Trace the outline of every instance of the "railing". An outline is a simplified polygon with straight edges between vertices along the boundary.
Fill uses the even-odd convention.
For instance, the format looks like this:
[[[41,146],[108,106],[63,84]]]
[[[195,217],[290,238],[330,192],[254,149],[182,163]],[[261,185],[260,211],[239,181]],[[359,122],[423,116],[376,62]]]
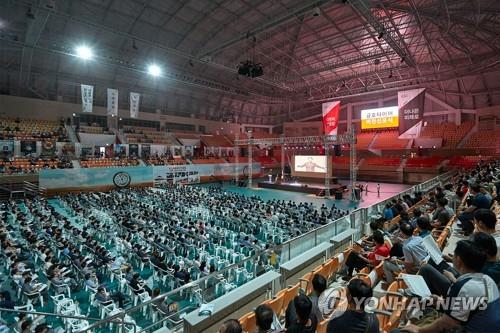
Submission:
[[[318,245],[326,241],[349,228],[359,229],[362,236],[366,225],[370,223],[371,216],[382,212],[386,204],[396,198],[399,198],[407,194],[411,195],[417,192],[427,192],[434,188],[447,182],[455,173],[455,171],[451,171],[435,177],[421,184],[416,185],[378,203],[365,208],[356,209],[348,215],[336,220],[331,223],[312,230],[306,233],[285,242],[278,247],[281,249],[281,257],[280,264],[284,263],[296,257],[301,254],[306,250]]]
[[[93,321],[97,322],[101,321],[101,319],[89,317],[80,316],[72,315],[68,315],[53,313],[30,311],[12,309],[0,308],[0,313],[5,312],[21,314],[40,316],[51,317],[65,319],[72,319],[86,321]],[[133,327],[133,333],[137,333],[137,325],[133,322],[127,322],[122,320],[121,321],[119,317],[111,319],[107,323],[117,324],[117,326],[128,326]],[[88,327],[93,326],[91,325],[86,328],[75,332],[83,332],[87,331]]]
[[[225,273],[230,274],[238,269],[246,267],[247,262],[258,262],[260,257],[269,256],[275,251],[269,249],[261,251],[254,255],[245,259],[238,263],[233,264],[223,269],[174,289],[149,300],[143,302],[126,310],[104,319],[98,321],[90,325],[80,332],[92,332],[97,329],[104,327],[114,321],[123,322],[134,313],[145,313],[153,311],[153,307],[166,299],[173,298],[176,296],[189,297],[198,301],[198,303],[202,303],[212,297],[211,291],[216,292],[217,287],[213,290],[207,286],[209,285],[209,280],[216,279],[217,281],[224,280]],[[178,328],[182,325],[182,321],[176,323],[172,318],[180,313],[188,313],[196,309],[200,304],[196,306],[192,306],[182,309],[178,312],[166,315],[150,323],[145,328],[138,327],[137,333],[141,333],[152,332],[158,329],[164,325],[167,320],[173,324],[174,328]],[[253,277],[256,277],[255,264],[254,266]]]
[[[24,189],[25,193],[34,197],[38,195],[43,196],[45,197],[47,192],[45,188],[39,186],[39,185],[26,181],[24,181],[23,184]]]
[[[178,316],[180,312],[185,313],[195,310],[197,306],[190,306],[179,311],[162,317],[149,323],[143,328],[136,326],[132,319],[130,315],[138,312],[145,313],[152,310],[156,304],[174,296],[189,297],[196,300],[198,304],[207,301],[212,296],[208,281],[215,278],[220,283],[225,282],[224,275],[234,273],[238,270],[246,267],[248,262],[258,262],[262,256],[270,256],[273,252],[281,254],[280,263],[284,263],[298,256],[306,250],[325,242],[348,228],[359,228],[362,235],[364,226],[370,222],[371,215],[380,213],[387,202],[407,194],[412,194],[418,191],[426,192],[448,181],[456,172],[450,171],[399,193],[394,196],[374,205],[364,208],[357,209],[350,214],[283,243],[273,249],[263,250],[254,255],[211,274],[172,290],[152,299],[142,302],[138,305],[104,319],[96,319],[85,317],[74,318],[95,322],[79,332],[94,332],[95,329],[102,328],[110,324],[117,324],[123,333],[126,326],[132,326],[135,333],[148,333],[161,328],[168,320],[174,325],[173,329],[180,329],[182,321],[175,322],[174,316]],[[63,315],[46,313],[32,313],[65,318]],[[256,277],[256,265],[253,265],[253,277]],[[4,310],[11,312],[23,312],[14,310]],[[217,286],[214,291],[217,292]],[[72,316],[65,317],[72,318]]]

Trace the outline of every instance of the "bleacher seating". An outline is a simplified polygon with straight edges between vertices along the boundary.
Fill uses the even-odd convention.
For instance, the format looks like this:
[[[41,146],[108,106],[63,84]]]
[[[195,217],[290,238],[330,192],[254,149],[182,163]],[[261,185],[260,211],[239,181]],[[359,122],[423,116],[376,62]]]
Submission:
[[[402,160],[398,157],[368,157],[370,158],[365,158],[363,163],[361,164],[364,166],[399,166]]]
[[[274,168],[279,166],[281,164],[277,160],[272,157],[268,156],[256,156],[252,159],[256,162],[258,162],[260,163],[262,167],[269,168]]]
[[[427,126],[423,127],[419,137],[430,138],[443,138],[443,147],[455,148],[458,144],[473,127],[474,123],[470,121],[466,121],[458,126],[454,123],[447,122],[439,124],[433,123],[428,123]]]
[[[244,157],[240,156],[239,158],[238,156],[238,163],[248,163],[248,157]],[[230,156],[226,158],[229,163],[235,163],[237,162],[237,158],[234,156]]]
[[[194,164],[216,164],[227,163],[225,162],[227,161],[222,158],[210,157],[200,158],[202,157],[198,157],[196,158],[192,158],[191,161]]]
[[[223,135],[201,135],[200,138],[204,145],[208,147],[231,147],[234,145]]]
[[[368,149],[368,148],[376,133],[377,132],[361,132],[363,133],[358,133],[357,136],[356,149],[360,150],[364,150]]]
[[[280,134],[276,133],[271,133],[263,132],[257,131],[259,132],[252,132],[252,137],[255,139],[273,138],[277,138],[280,137]],[[242,139],[241,135],[240,134],[240,139]]]
[[[439,166],[444,160],[444,157],[433,156],[431,157],[420,157],[408,158],[406,162],[406,167],[411,168],[431,168]]]
[[[86,168],[111,167],[122,166],[138,166],[140,162],[136,159],[128,158],[89,158],[87,159],[82,159],[80,162],[81,167]]]
[[[148,166],[149,165],[153,165],[157,166],[160,165],[182,165],[187,164],[186,160],[185,159],[181,157],[163,156],[151,156],[147,161]]]
[[[471,135],[463,147],[470,148],[495,148],[495,146],[500,140],[500,131],[491,130],[493,131],[479,131]]]
[[[468,169],[473,167],[476,166],[479,161],[487,161],[491,160],[492,156],[455,156],[451,158],[450,159],[448,165],[448,166],[455,167],[460,167]]]
[[[234,144],[235,139],[236,141],[236,136],[238,136],[234,133],[228,133],[230,134],[225,134],[226,138],[232,143],[230,144]],[[248,137],[246,133],[240,133],[239,132],[238,137],[240,140],[245,139],[249,138]]]
[[[373,145],[373,149],[385,150],[394,149],[405,149],[408,145],[409,140],[405,139],[399,139],[399,131],[382,131],[384,132],[379,132],[377,137]]]
[[[79,132],[91,134],[104,134],[104,128],[96,124],[92,124],[90,125],[80,125],[78,129]]]
[[[68,141],[67,133],[62,122],[45,120],[19,119],[2,118],[4,119],[0,119],[0,140],[13,139],[13,140],[28,141],[32,140],[35,141],[53,141],[64,142]]]
[[[123,127],[123,131],[128,143],[150,143],[155,144],[174,145],[179,144],[172,139],[169,133],[156,130],[156,129],[150,127],[128,126]]]
[[[37,172],[42,169],[70,168],[72,168],[71,161],[65,159],[57,158],[15,158],[11,160],[13,161],[0,160],[0,173],[8,174],[19,173],[32,173]]]

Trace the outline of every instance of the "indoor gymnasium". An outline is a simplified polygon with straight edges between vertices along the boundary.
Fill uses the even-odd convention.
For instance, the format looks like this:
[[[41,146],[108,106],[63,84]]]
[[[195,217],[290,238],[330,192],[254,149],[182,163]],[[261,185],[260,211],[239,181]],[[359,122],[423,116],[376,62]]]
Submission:
[[[0,333],[299,333],[500,332],[500,0],[0,0]]]

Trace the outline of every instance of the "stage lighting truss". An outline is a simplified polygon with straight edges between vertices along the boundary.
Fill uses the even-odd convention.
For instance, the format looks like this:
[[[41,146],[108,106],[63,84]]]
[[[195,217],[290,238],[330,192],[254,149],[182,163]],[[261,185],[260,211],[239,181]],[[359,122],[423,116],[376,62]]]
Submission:
[[[285,145],[295,145],[297,149],[299,145],[315,145],[317,144],[326,146],[331,145],[344,145],[349,144],[350,170],[350,186],[352,194],[357,180],[356,134],[353,127],[349,132],[339,135],[314,136],[292,137],[264,138],[237,139],[234,143],[237,150],[239,146],[248,146],[248,155],[246,159],[248,173],[248,187],[252,188],[253,149],[252,146],[257,145],[280,145],[284,156]],[[330,198],[330,171],[328,167],[325,177],[325,196]],[[281,158],[281,164],[282,176],[284,173],[284,165],[285,159]],[[235,171],[235,181],[239,184],[238,172]],[[237,152],[236,157],[236,165],[239,165],[239,155]],[[329,159],[329,149],[325,149],[325,154]],[[350,200],[358,201],[353,195]]]
[[[355,144],[355,136],[352,132],[339,135],[317,136],[291,137],[267,138],[261,138],[257,139],[253,138],[235,140],[235,145],[239,146],[254,145],[261,145],[265,144],[272,145],[279,145],[288,144],[299,145],[328,144]]]

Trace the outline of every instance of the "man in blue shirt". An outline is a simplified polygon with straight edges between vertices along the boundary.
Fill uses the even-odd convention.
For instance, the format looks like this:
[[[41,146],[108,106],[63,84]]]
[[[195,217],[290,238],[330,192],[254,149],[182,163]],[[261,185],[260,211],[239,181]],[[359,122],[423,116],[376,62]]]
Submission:
[[[449,278],[452,282],[445,296],[445,299],[435,296],[433,298],[437,305],[449,304],[444,309],[444,315],[435,320],[431,323],[420,327],[411,324],[404,327],[401,331],[421,333],[451,331],[463,328],[468,332],[496,332],[500,331],[500,318],[497,313],[500,313],[500,300],[498,288],[489,276],[480,273],[486,261],[486,255],[477,245],[470,241],[463,240],[458,242],[455,251],[453,258],[453,264],[461,275],[456,279],[451,276]],[[469,301],[473,299],[473,302],[469,302],[467,307],[461,300]]]
[[[407,222],[405,222],[400,225],[401,236],[404,240],[403,245],[403,252],[404,256],[403,260],[394,258],[388,259],[384,261],[383,267],[387,282],[392,283],[396,275],[404,268],[408,274],[415,274],[424,259],[428,256],[428,252],[422,243],[422,237],[414,236],[413,235],[415,229]]]
[[[393,219],[394,217],[394,215],[392,210],[390,204],[386,204],[386,205],[383,212],[385,219],[389,221]]]

